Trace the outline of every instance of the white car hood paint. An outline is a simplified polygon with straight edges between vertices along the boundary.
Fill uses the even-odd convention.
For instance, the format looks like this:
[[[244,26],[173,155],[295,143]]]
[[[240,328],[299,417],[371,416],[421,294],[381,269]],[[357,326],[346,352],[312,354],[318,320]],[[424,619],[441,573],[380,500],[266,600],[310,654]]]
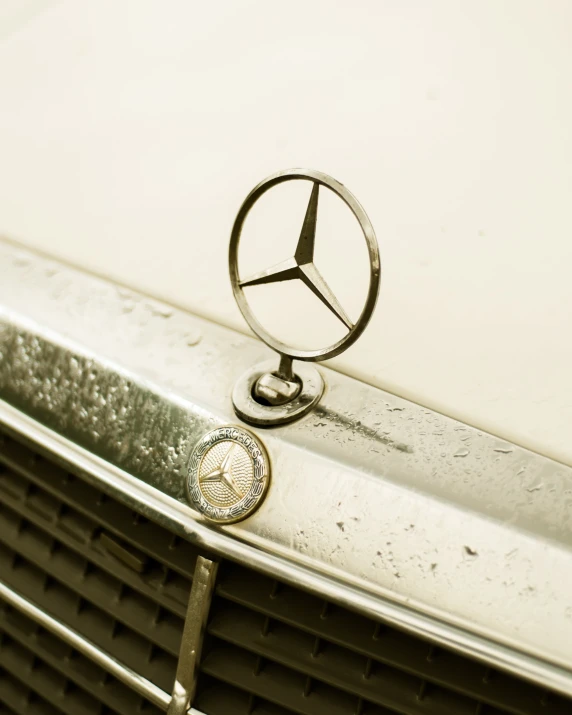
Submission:
[[[332,174],[354,192],[369,213],[380,242],[383,277],[377,313],[362,340],[332,364],[336,368],[572,465],[572,200],[572,96],[570,92],[572,4],[555,0],[468,3],[411,1],[194,3],[6,1],[0,13],[0,232],[19,241],[239,329],[247,328],[232,299],[227,270],[227,244],[234,216],[244,196],[261,178],[280,169],[306,165]],[[290,218],[270,212],[253,235],[249,258],[255,263],[289,257],[304,205]],[[321,239],[320,259],[346,301],[360,294],[342,274],[353,256],[333,213]],[[280,317],[284,331],[315,315],[299,290],[285,287],[291,309]],[[272,294],[259,309],[272,319]],[[274,241],[268,234],[269,220],[279,223]]]

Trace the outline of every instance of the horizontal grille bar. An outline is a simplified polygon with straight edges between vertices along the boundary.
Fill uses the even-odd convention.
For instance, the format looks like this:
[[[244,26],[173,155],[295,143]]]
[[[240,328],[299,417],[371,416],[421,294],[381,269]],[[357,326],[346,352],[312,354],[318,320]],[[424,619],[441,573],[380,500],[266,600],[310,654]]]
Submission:
[[[83,655],[136,693],[142,696],[162,710],[166,711],[171,701],[171,696],[148,680],[119,662],[113,657],[67,626],[40,609],[31,602],[0,581],[0,599],[8,605],[60,639],[64,643]],[[7,691],[13,693],[15,703],[17,699],[18,684]],[[202,715],[204,714],[191,707],[186,715]],[[31,703],[30,713],[34,712],[33,703]]]
[[[74,693],[83,693],[81,697],[89,703],[88,710],[89,715],[110,715],[130,715],[142,709],[148,715],[160,715],[162,711],[94,662],[17,610],[5,605],[0,612],[0,625],[2,644],[0,651],[0,662],[8,673],[15,671],[25,680],[25,685],[35,689],[41,671],[50,673],[52,681],[50,691],[58,702]]]
[[[390,682],[383,690],[387,694],[395,677],[407,673],[430,685],[441,686],[510,713],[535,712],[535,708],[545,707],[541,703],[545,692],[533,685],[441,648],[313,596],[299,589],[278,583],[271,578],[245,569],[237,564],[226,563],[217,585],[217,594],[228,602],[214,607],[210,630],[219,637],[244,646],[257,653],[270,656],[268,639],[257,635],[266,630],[274,631],[276,642],[288,644],[286,650],[299,665],[307,657],[309,665],[305,670],[317,669],[317,664],[332,660],[330,675],[340,682],[349,674],[349,659],[355,661],[357,667],[368,674],[359,687],[366,698],[367,683],[373,684],[376,669],[388,675]],[[335,653],[341,647],[347,653],[339,676],[335,676]],[[566,708],[554,706],[554,712],[561,712]],[[300,654],[295,656],[295,648],[300,648]],[[463,712],[460,703],[456,711]],[[248,621],[250,628],[243,627]]]
[[[61,715],[61,711],[39,696],[36,691],[30,691],[28,687],[17,679],[7,672],[3,674],[0,669],[0,707],[5,715]]]
[[[171,696],[146,679],[120,663],[111,656],[74,631],[52,617],[0,581],[0,598],[10,605],[23,613],[47,630],[51,632],[78,651],[99,665],[119,680],[160,708],[166,711]]]
[[[174,547],[181,541],[177,536],[145,519],[134,520],[132,510],[118,501],[107,497],[104,493],[49,461],[40,457],[15,441],[4,438],[0,443],[0,461],[27,481],[23,482],[13,481],[12,486],[15,495],[28,497],[33,494],[33,487],[27,486],[30,482],[43,491],[42,499],[35,511],[53,516],[49,495],[58,503],[58,516],[65,515],[66,506],[71,508],[93,527],[100,526],[136,547],[141,549],[162,564],[184,577],[193,575],[197,554],[188,543],[186,552]]]

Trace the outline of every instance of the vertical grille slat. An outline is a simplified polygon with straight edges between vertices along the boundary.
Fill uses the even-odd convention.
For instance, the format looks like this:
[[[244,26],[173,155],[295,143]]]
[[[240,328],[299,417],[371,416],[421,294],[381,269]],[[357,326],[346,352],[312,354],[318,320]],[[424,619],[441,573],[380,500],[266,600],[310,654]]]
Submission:
[[[0,705],[2,708],[2,712],[13,713],[16,715],[61,715],[61,711],[55,708],[49,703],[42,698],[30,688],[11,676],[11,674],[0,667]]]
[[[178,657],[182,619],[166,611],[164,619],[155,624],[153,618],[156,608],[151,601],[143,597],[130,597],[133,591],[120,590],[121,582],[99,570],[95,570],[95,566],[61,544],[57,550],[52,550],[50,538],[32,525],[28,524],[26,528],[19,528],[20,521],[14,519],[3,506],[0,510],[0,542],[11,548],[28,562],[43,570],[50,580],[48,584],[54,581],[64,584],[80,598],[95,606],[99,603],[105,604],[106,613],[115,620],[147,638],[175,658]],[[85,568],[86,564],[92,566],[91,570]]]
[[[314,637],[310,634],[277,621],[269,635],[263,636],[262,631],[264,617],[260,614],[225,602],[215,605],[209,627],[209,632],[218,638],[292,670],[305,674],[316,680],[377,705],[410,715],[431,715],[450,712],[459,715],[474,715],[474,701],[450,691],[435,687],[428,698],[419,699],[419,679],[402,671],[379,664],[366,678],[367,658],[327,642],[323,644],[318,656],[313,656]]]
[[[149,657],[151,643],[145,638],[132,631],[127,627],[116,627],[117,622],[104,610],[106,603],[99,608],[85,601],[59,581],[52,581],[45,587],[45,572],[20,557],[14,568],[14,557],[19,555],[0,542],[0,571],[9,585],[41,608],[86,637],[104,651],[114,654],[118,660],[142,675],[167,692],[171,692],[176,666],[176,658],[158,648]]]
[[[110,708],[119,715],[132,715],[140,708],[143,701],[141,697],[112,677],[104,670],[50,633],[39,627],[20,612],[4,608],[0,613],[0,630],[22,645],[30,652],[62,675],[67,676],[82,689],[104,705]],[[145,712],[149,715],[158,715],[161,711],[149,704]]]
[[[91,485],[34,453],[11,439],[5,437],[0,443],[0,462],[15,472],[87,517],[96,521],[103,527],[187,578],[192,578],[198,552],[189,542],[179,539],[164,528],[142,517],[136,517],[128,507],[109,497]]]
[[[34,691],[60,711],[66,715],[92,715],[101,713],[102,707],[100,702],[75,685],[69,678],[55,670],[22,646],[17,641],[6,638],[0,650],[0,666],[13,678],[25,684],[30,681],[34,683]]]
[[[277,590],[273,579],[258,573],[254,573],[237,564],[228,563],[221,569],[217,590],[219,596],[246,609],[291,626],[319,638],[371,659],[375,662],[396,668],[426,681],[452,690],[489,706],[488,715],[497,708],[506,713],[534,715],[541,711],[545,690],[504,673],[496,672],[491,677],[490,668],[446,650],[437,648],[420,639],[386,626],[382,627],[365,617],[346,609],[329,604],[325,610],[323,600],[301,590],[285,585]],[[570,705],[562,700],[561,709],[553,713],[566,713]]]
[[[201,683],[202,687],[196,698],[196,706],[200,711],[209,715],[228,715],[231,711],[233,715],[291,715],[292,711],[258,697],[246,691],[237,688],[203,674]]]
[[[568,715],[572,710],[571,701],[389,626],[370,619],[240,565],[222,561],[210,611],[194,706],[207,715]],[[0,578],[16,592],[167,693],[172,691],[194,568],[200,550],[86,482],[0,433]],[[28,715],[52,715],[59,713],[99,715],[156,714],[158,709],[83,655],[0,601],[0,702],[0,708]]]
[[[267,663],[260,673],[256,674],[256,656],[232,644],[216,641],[216,647],[211,648],[203,660],[202,669],[205,673],[227,684],[247,691],[299,715],[352,715],[357,703],[357,699],[344,692],[320,683],[316,684],[310,696],[304,696],[306,680],[305,675],[272,662]],[[374,710],[375,715],[396,715],[390,710]]]
[[[169,572],[168,568],[154,560],[150,561],[142,574],[135,572],[106,551],[100,544],[97,532],[101,528],[94,524],[95,538],[88,538],[86,531],[78,526],[81,515],[69,508],[64,517],[57,520],[51,520],[30,510],[23,500],[15,497],[6,486],[9,477],[25,480],[12,473],[6,473],[3,480],[0,475],[0,487],[2,504],[23,519],[28,520],[55,540],[63,544],[131,588],[154,600],[163,607],[184,619],[191,581],[177,573]]]

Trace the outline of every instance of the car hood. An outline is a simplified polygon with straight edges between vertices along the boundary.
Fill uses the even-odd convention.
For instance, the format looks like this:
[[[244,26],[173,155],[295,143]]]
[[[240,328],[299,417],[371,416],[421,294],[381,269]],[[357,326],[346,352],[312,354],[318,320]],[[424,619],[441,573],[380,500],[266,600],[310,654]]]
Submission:
[[[371,217],[381,246],[382,282],[378,310],[362,340],[331,363],[336,369],[572,465],[571,315],[572,311],[570,187],[572,104],[568,87],[572,50],[569,40],[572,6],[515,2],[512,11],[490,0],[479,4],[359,2],[351,4],[291,2],[286,6],[263,3],[170,4],[168,11],[156,3],[82,5],[72,2],[4,3],[0,45],[0,231],[18,241],[232,327],[248,330],[233,300],[227,269],[228,239],[236,211],[254,183],[280,169],[303,165],[332,174],[355,193]],[[348,253],[324,234],[322,255],[341,287]],[[288,296],[292,321],[303,323],[306,315],[296,293]],[[272,237],[261,231],[252,238],[261,259]]]

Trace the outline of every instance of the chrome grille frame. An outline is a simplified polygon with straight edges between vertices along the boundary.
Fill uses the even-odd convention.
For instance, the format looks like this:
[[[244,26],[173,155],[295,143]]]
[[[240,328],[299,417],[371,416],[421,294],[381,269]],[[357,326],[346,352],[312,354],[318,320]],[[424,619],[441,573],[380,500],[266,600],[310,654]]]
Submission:
[[[228,702],[242,697],[242,712],[253,712],[260,702],[277,704],[267,712],[336,713],[395,713],[472,715],[476,712],[488,715],[537,715],[537,707],[550,708],[550,714],[568,713],[570,705],[555,696],[441,648],[405,634],[224,558],[216,581],[217,565],[202,556],[189,544],[109,498],[69,472],[5,437],[0,439],[0,570],[12,585],[0,592],[0,632],[14,643],[0,644],[0,665],[20,678],[19,665],[29,672],[34,691],[47,696],[52,703],[75,715],[80,705],[93,712],[85,698],[92,695],[122,715],[134,713],[108,682],[110,675],[131,686],[143,696],[154,688],[146,702],[162,703],[182,714],[193,694],[198,664],[202,689],[197,704],[199,712],[228,713]],[[145,639],[141,645],[155,666],[129,667],[134,654],[122,637],[131,627]],[[168,625],[165,608],[179,616],[173,635],[182,642],[180,648],[161,637],[157,628]],[[168,675],[159,679],[157,649],[180,655],[178,668],[174,658]],[[13,622],[5,604],[17,606],[37,620],[35,628]],[[104,667],[98,677],[89,677],[77,656],[82,653]],[[45,625],[48,631],[64,637],[56,648],[43,643]],[[124,547],[106,529],[114,523],[126,539]],[[64,700],[53,684],[48,688],[45,677],[58,680],[66,690]],[[140,606],[149,595],[158,608],[143,613]],[[178,582],[175,568],[191,575],[193,584]],[[94,608],[107,616],[94,631]],[[213,701],[211,680],[226,690]],[[205,629],[208,643],[204,658],[199,657]],[[117,582],[104,596],[109,575]],[[68,692],[66,682],[80,688],[80,693]],[[74,567],[69,546],[80,559]],[[111,640],[98,632],[112,629]],[[5,697],[0,676],[0,701]],[[252,705],[243,699],[249,690]],[[167,694],[172,690],[178,697],[174,700]],[[62,652],[65,642],[72,650]]]

